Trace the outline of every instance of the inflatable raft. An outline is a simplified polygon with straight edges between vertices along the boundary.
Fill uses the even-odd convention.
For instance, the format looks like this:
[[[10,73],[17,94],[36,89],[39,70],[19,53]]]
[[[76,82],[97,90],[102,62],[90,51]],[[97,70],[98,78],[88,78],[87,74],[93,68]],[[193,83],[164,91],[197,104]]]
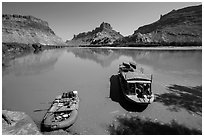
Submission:
[[[41,129],[44,131],[48,131],[60,129],[66,129],[73,125],[75,122],[77,118],[79,105],[79,101],[78,92],[76,91],[69,91],[71,92],[66,92],[61,95],[57,96],[54,101],[53,101],[51,106],[48,110],[43,119],[41,125]]]

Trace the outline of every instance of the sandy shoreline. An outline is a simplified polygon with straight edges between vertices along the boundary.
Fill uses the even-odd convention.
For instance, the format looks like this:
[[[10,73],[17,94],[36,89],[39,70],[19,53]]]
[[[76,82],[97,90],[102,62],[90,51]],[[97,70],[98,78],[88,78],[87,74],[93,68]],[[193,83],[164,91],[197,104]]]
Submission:
[[[192,46],[194,47],[190,46],[192,47],[76,47],[79,48],[91,48],[106,49],[130,49],[145,50],[202,50],[202,46],[194,46],[196,47]]]

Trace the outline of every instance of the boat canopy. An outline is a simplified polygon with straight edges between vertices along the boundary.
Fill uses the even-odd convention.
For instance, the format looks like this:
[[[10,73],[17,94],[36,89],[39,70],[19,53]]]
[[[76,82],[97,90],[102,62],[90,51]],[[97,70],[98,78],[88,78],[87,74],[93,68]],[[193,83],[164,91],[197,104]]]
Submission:
[[[151,83],[151,81],[139,80],[131,80],[127,81],[127,83]]]
[[[151,81],[151,74],[146,74],[134,72],[129,72],[125,74],[125,79],[128,80],[140,79],[144,79],[145,81],[149,81],[147,80]]]

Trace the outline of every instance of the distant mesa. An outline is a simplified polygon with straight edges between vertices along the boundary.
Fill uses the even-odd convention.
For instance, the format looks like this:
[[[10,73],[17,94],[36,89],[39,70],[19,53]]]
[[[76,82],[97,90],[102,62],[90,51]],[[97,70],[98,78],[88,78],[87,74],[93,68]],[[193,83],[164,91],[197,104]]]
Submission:
[[[80,33],[78,35],[74,35],[73,39],[69,41],[67,39],[66,43],[69,45],[98,45],[109,44],[113,44],[115,40],[122,38],[124,37],[118,32],[117,32],[114,30],[113,29],[109,23],[106,23],[104,22],[100,24],[100,26],[91,31]]]
[[[14,15],[7,14],[3,14],[2,17],[2,42],[5,43],[18,43],[29,44],[38,43],[44,45],[65,45],[65,44],[61,38],[55,35],[54,31],[49,27],[47,22],[32,16],[27,16],[12,14]]]

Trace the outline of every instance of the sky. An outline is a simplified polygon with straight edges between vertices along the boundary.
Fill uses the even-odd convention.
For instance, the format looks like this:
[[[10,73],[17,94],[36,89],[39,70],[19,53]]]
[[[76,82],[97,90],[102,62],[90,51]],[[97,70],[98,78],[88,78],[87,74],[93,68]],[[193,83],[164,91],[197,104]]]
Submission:
[[[171,11],[189,6],[200,5],[201,2],[144,2],[75,2],[77,3],[71,2],[2,2],[2,14],[11,14],[30,15],[48,22],[50,28],[54,31],[57,36],[61,37],[64,41],[72,39],[74,34],[78,34],[78,33],[90,31],[100,26],[101,23],[104,22],[110,23],[113,29],[119,32],[124,36],[132,35],[140,26],[146,25],[152,23],[156,21],[160,18],[160,15],[163,15]]]

